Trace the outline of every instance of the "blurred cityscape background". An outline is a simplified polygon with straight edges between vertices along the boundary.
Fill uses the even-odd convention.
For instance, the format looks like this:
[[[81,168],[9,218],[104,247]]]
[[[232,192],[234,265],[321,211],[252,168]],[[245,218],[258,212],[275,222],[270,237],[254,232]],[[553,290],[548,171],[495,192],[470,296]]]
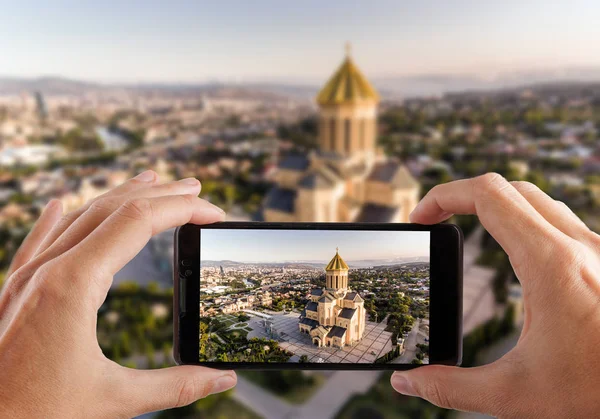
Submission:
[[[386,1],[355,4],[340,1],[287,4],[264,0],[252,2],[52,2],[21,2],[2,5],[3,22],[0,34],[0,269],[4,270],[48,199],[59,198],[69,212],[143,170],[155,169],[163,181],[192,176],[202,180],[201,196],[226,209],[230,220],[288,219],[390,221],[404,218],[414,203],[436,184],[496,170],[511,180],[528,180],[567,205],[595,231],[600,230],[600,27],[597,23],[600,7],[596,2],[576,0],[557,4],[533,0],[522,2],[423,1],[418,3]],[[238,388],[182,408],[146,416],[158,418],[417,418],[480,417],[437,408],[421,400],[396,395],[389,385],[389,372],[306,372],[290,371],[240,374]],[[119,273],[98,318],[98,339],[107,356],[124,365],[150,369],[172,364],[172,231],[156,236],[140,254]],[[520,289],[505,253],[473,217],[452,217],[465,231],[464,366],[493,362],[509,350],[518,340],[522,306]],[[263,311],[299,311],[308,296],[276,283],[260,299]],[[247,318],[235,298],[243,286],[245,295],[253,292],[253,281],[239,281],[241,285],[222,284],[222,300],[230,309],[231,324],[223,324],[222,337],[228,338],[228,327]],[[374,294],[370,321],[387,322],[386,331],[402,330],[407,320],[386,305],[389,294]],[[300,212],[295,201],[318,205],[319,211]]]

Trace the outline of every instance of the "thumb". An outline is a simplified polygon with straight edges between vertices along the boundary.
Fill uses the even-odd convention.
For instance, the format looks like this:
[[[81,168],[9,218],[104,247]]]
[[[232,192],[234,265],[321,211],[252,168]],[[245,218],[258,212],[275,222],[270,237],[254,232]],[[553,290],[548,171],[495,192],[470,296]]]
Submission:
[[[188,365],[152,370],[139,370],[123,368],[125,375],[122,380],[126,402],[121,406],[128,406],[127,413],[133,416],[153,411],[185,406],[207,396],[225,391],[235,386],[237,380],[235,372],[218,370],[197,366]]]
[[[491,414],[498,411],[500,401],[499,397],[503,394],[499,383],[501,375],[498,369],[498,365],[491,364],[486,366],[471,368],[464,368],[436,365],[422,367],[408,371],[394,373],[391,378],[391,383],[394,389],[401,394],[420,397],[440,407],[468,411],[474,411]]]

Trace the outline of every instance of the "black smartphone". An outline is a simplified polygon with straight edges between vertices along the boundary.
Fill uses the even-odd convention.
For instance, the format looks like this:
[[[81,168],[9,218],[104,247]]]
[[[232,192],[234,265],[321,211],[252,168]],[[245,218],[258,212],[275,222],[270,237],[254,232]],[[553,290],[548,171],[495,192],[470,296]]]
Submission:
[[[462,231],[453,224],[424,225],[408,224],[222,222],[203,226],[188,224],[176,229],[174,261],[174,356],[179,364],[192,364],[229,369],[338,369],[357,370],[373,369],[402,370],[425,364],[460,365],[462,353]]]

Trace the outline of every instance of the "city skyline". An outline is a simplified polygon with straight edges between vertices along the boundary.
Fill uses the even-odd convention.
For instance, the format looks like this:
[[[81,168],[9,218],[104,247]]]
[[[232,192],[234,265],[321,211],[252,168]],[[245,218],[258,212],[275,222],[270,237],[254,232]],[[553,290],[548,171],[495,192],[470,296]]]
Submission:
[[[201,233],[201,261],[220,261],[227,260],[246,263],[259,263],[305,261],[313,261],[317,263],[330,260],[338,248],[341,256],[348,262],[363,260],[380,260],[398,258],[429,257],[430,232],[392,231],[354,231],[332,230],[326,231],[310,230],[239,230],[203,229]],[[243,244],[232,248],[231,243]]]
[[[539,0],[509,4],[460,0],[451,4],[428,1],[409,5],[391,1],[350,6],[340,1],[327,3],[307,2],[282,6],[272,1],[199,4],[185,1],[162,4],[156,2],[136,3],[74,3],[63,1],[52,5],[25,3],[5,4],[3,10],[8,18],[0,29],[0,48],[5,59],[0,72],[2,76],[34,77],[54,75],[77,79],[107,82],[147,82],[258,81],[311,82],[322,81],[339,62],[345,41],[352,41],[354,54],[366,73],[373,77],[400,76],[420,74],[472,74],[492,78],[503,72],[525,71],[600,66],[600,56],[594,52],[600,37],[600,28],[595,22],[600,6],[589,0],[577,0],[563,4],[548,4]]]

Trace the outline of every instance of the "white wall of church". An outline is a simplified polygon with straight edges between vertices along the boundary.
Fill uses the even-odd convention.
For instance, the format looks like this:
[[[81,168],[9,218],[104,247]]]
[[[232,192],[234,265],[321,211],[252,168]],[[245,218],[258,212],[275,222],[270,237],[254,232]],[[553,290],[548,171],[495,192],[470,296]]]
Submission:
[[[272,222],[291,222],[298,221],[295,214],[292,214],[268,208],[264,208],[264,216],[265,220]]]
[[[366,184],[365,202],[379,205],[388,206],[398,206],[401,202],[396,201],[397,197],[393,192],[390,184],[376,181],[367,181]]]
[[[347,156],[358,153],[362,153],[374,150],[376,133],[375,131],[377,114],[376,104],[367,104],[359,105],[353,104],[351,105],[346,105],[323,107],[320,110],[319,127],[319,145],[321,150],[330,152],[334,151],[339,154]]]
[[[303,172],[289,170],[283,169],[278,169],[275,176],[275,180],[280,187],[290,189],[296,189],[298,183],[300,179],[304,174]]]

